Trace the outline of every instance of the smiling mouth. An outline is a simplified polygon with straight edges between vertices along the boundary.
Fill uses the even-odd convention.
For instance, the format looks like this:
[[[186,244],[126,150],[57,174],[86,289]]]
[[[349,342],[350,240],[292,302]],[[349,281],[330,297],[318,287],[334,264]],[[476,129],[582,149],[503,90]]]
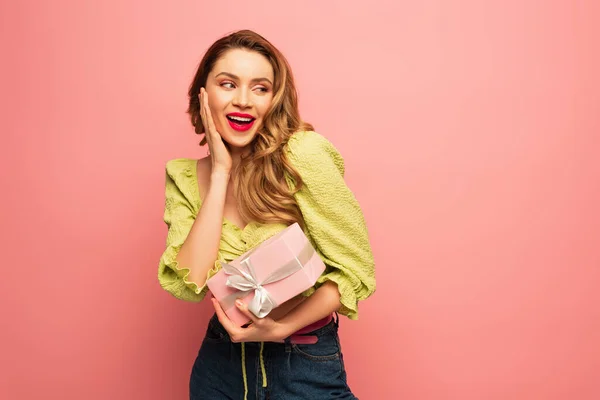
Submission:
[[[228,120],[238,125],[246,125],[251,123],[256,119],[252,118],[246,118],[238,117],[226,116]]]
[[[247,118],[234,116],[227,116],[228,122],[231,128],[236,131],[241,132],[248,131],[254,125],[255,119],[250,117]]]

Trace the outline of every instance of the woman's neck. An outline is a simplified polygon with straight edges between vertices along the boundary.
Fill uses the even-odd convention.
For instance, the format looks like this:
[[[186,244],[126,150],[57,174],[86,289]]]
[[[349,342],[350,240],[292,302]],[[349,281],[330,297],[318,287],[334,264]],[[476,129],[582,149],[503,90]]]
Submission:
[[[232,169],[235,169],[239,164],[241,160],[242,155],[246,155],[250,151],[249,147],[244,147],[246,148],[233,148],[230,150],[230,154],[232,159]]]

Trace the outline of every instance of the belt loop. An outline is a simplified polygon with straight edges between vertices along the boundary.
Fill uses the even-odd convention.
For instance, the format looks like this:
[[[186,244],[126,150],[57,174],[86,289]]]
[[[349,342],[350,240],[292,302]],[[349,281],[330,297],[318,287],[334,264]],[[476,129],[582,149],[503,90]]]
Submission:
[[[285,352],[287,353],[291,353],[291,336],[284,339],[285,345]]]
[[[339,315],[337,311],[335,313],[335,324],[336,328],[339,327]]]

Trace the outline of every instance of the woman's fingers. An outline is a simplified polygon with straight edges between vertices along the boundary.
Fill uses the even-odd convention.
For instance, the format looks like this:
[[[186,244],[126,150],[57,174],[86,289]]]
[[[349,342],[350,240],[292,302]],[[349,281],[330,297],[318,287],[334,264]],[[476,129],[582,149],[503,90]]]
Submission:
[[[246,304],[240,299],[237,299],[235,303],[238,309],[255,324],[260,320],[260,319],[253,314],[248,308]]]
[[[209,151],[213,152],[212,151],[212,138],[209,132],[208,124],[207,119],[207,108],[205,105],[205,89],[201,88],[199,95],[200,109],[200,114],[205,136],[209,147]]]
[[[213,167],[216,166],[230,170],[232,166],[231,154],[224,143],[220,134],[216,129],[208,101],[208,95],[205,88],[201,88],[201,106],[204,130],[206,139],[209,146],[209,152],[213,161]]]
[[[205,114],[207,126],[204,128],[209,130],[211,135],[216,135],[216,129],[209,106],[208,101],[208,97],[206,93],[204,90],[203,97],[205,112]]]
[[[198,96],[199,104],[199,112],[202,124],[204,129],[206,129],[205,126],[204,110],[203,101],[203,97],[202,88]]]
[[[228,333],[232,342],[264,341],[283,342],[285,341],[281,333],[282,328],[279,323],[269,317],[261,318],[256,317],[248,308],[245,303],[240,304],[236,301],[237,308],[247,316],[252,322],[248,327],[240,327],[231,321],[216,299],[212,296],[211,300],[215,309],[218,319]]]

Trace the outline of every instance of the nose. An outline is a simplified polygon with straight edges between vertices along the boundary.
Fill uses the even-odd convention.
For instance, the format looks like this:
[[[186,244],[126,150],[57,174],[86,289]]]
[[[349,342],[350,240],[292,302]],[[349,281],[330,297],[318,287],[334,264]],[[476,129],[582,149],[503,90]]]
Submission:
[[[236,92],[236,93],[233,99],[233,105],[244,108],[250,107],[252,104],[251,105],[251,100],[247,89],[243,88],[239,88]]]

